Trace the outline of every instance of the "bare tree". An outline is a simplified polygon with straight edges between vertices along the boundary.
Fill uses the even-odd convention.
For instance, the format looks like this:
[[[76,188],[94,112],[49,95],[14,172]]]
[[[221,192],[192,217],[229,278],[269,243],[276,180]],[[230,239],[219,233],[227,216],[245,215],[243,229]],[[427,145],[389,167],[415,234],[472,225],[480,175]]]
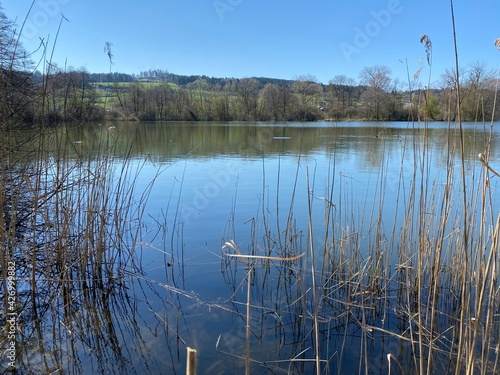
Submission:
[[[493,106],[496,87],[495,73],[480,62],[474,62],[467,69],[461,68],[458,75],[459,78],[461,99],[460,106],[462,119],[468,121],[489,121],[494,116],[493,111]],[[441,75],[441,86],[442,90],[441,101],[441,111],[444,115],[444,119],[455,120],[457,113],[456,103],[457,97],[456,89],[457,83],[457,76],[454,69],[446,69],[445,73]]]
[[[290,85],[283,85],[279,87],[279,96],[278,109],[280,120],[286,121],[291,118],[292,114],[293,108],[296,104],[296,99],[293,94]]]
[[[211,95],[209,95],[209,91],[211,91],[211,85],[205,78],[199,78],[192,82],[186,85],[186,87],[189,91],[191,96],[191,103],[193,107],[192,110],[198,118],[205,120],[210,120],[212,116],[211,113]]]
[[[389,94],[388,92],[391,86],[391,76],[390,78],[391,71],[388,67],[377,65],[378,66],[367,67],[362,70],[360,74],[360,83],[368,87],[362,96],[363,103],[365,108],[367,117],[376,120],[381,120],[385,116],[387,108],[386,107],[389,98]]]
[[[261,111],[261,115],[263,120],[270,120],[275,121],[280,119],[278,108],[280,101],[280,90],[278,86],[274,84],[270,83],[266,85],[262,91],[261,91],[259,99]]]
[[[298,101],[298,116],[301,121],[315,120],[318,116],[318,110],[317,105],[319,100],[322,99],[323,91],[322,86],[317,83],[316,77],[309,75],[301,75],[296,77],[293,86],[293,91],[297,97]]]
[[[254,119],[256,118],[257,106],[257,100],[258,94],[260,87],[259,81],[254,78],[247,78],[239,80],[237,87],[237,91],[240,102],[242,106],[243,113],[241,119],[245,120]]]
[[[27,71],[31,68],[32,63],[28,57],[26,52],[22,46],[18,41],[18,36],[15,31],[15,24],[7,19],[0,6],[0,117],[0,128],[8,127],[13,124],[8,124],[9,121],[16,120],[25,116],[25,110],[31,101],[33,101],[33,88],[31,84],[31,74]]]
[[[169,115],[169,105],[173,102],[174,92],[168,83],[163,83],[159,84],[161,85],[156,86],[152,89],[154,98],[155,106],[156,106],[157,118],[161,120],[167,120]]]
[[[494,98],[495,85],[494,80],[494,72],[488,69],[484,63],[476,62],[471,64],[466,74],[464,85],[462,86],[462,103],[461,107],[462,111],[462,119],[470,121],[489,121],[492,115]]]
[[[355,88],[355,80],[344,75],[337,75],[329,81],[328,88],[329,99],[331,108],[330,113],[333,117],[338,118],[344,118],[347,114],[349,108],[353,106],[353,95]]]

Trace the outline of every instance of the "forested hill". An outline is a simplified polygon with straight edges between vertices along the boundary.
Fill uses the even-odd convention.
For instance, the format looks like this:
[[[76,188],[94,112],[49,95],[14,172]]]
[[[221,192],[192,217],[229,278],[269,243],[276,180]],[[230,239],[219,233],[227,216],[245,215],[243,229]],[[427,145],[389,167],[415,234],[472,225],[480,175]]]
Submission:
[[[85,72],[88,83],[115,83],[138,82],[161,82],[172,83],[181,86],[185,86],[198,80],[202,80],[213,86],[218,86],[223,87],[229,81],[239,79],[228,77],[211,77],[204,75],[181,75],[162,70],[150,70],[146,71],[142,71],[137,74],[115,72],[103,73],[93,73]],[[258,81],[261,86],[268,84],[280,85],[291,85],[294,80],[289,80],[265,77],[251,77]],[[43,75],[40,71],[35,71],[32,76],[33,81],[40,82],[43,80]]]
[[[142,71],[138,74],[118,73],[89,73],[89,82],[99,83],[100,82],[132,82],[136,81],[149,82],[162,82],[173,83],[180,86],[183,86],[201,79],[207,82],[211,85],[218,85],[223,86],[229,79],[235,79],[226,77],[222,78],[215,77],[211,77],[204,75],[181,75],[162,70],[149,70],[147,71]],[[294,81],[288,80],[264,77],[253,77],[263,86],[267,84],[285,85],[290,84]]]

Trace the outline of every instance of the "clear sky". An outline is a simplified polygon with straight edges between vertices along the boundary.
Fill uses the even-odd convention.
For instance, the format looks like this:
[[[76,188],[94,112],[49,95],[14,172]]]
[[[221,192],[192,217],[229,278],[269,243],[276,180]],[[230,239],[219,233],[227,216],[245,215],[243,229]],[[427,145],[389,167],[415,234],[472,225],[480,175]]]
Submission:
[[[290,79],[300,75],[312,75],[325,84],[336,75],[343,74],[358,80],[360,71],[366,66],[387,65],[392,71],[392,77],[406,81],[406,61],[411,75],[415,73],[423,60],[425,66],[421,76],[427,81],[429,74],[424,47],[420,42],[420,36],[427,33],[433,44],[431,80],[437,80],[446,68],[454,67],[453,35],[449,0],[312,0],[306,1],[270,0],[37,0],[28,15],[28,11],[33,0],[0,0],[4,13],[20,27],[26,18],[22,41],[28,51],[37,50],[41,38],[53,45],[62,14],[68,21],[62,21],[53,59],[60,66],[84,67],[91,72],[107,72],[111,69],[104,48],[106,42],[111,42],[114,59],[113,72],[137,73],[142,70],[161,69],[178,74],[241,78],[256,76]],[[460,64],[464,66],[479,61],[491,69],[500,69],[500,51],[494,46],[494,40],[500,37],[500,0],[454,0]]]

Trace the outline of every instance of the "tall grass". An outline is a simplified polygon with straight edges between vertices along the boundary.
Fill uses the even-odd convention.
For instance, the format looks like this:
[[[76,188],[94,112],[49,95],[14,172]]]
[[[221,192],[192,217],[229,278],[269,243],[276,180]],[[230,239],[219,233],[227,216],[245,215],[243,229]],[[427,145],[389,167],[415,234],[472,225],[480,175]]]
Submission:
[[[343,373],[347,369],[353,372],[353,360],[357,361],[357,372],[361,374],[396,373],[423,374],[495,374],[500,370],[500,326],[498,318],[500,285],[498,281],[500,217],[492,178],[499,175],[487,160],[491,148],[493,123],[477,124],[474,136],[466,140],[460,116],[460,85],[456,75],[457,102],[449,105],[457,107],[458,117],[448,119],[448,137],[443,170],[436,167],[438,155],[429,145],[428,118],[418,118],[408,124],[413,137],[402,139],[400,174],[395,191],[388,191],[386,162],[382,159],[374,190],[367,193],[363,204],[349,189],[348,176],[341,174],[337,180],[334,151],[325,191],[316,192],[314,178],[306,174],[307,195],[299,198],[308,201],[309,212],[307,229],[295,227],[294,202],[297,198],[294,185],[288,214],[280,215],[280,166],[279,162],[276,204],[269,207],[269,201],[262,200],[262,232],[258,232],[259,220],[253,217],[249,236],[252,240],[247,253],[270,258],[285,253],[290,257],[309,248],[308,257],[278,264],[263,262],[260,267],[252,266],[252,284],[248,273],[245,284],[239,282],[233,257],[227,257],[223,271],[231,277],[234,290],[246,288],[247,299],[269,293],[276,296],[248,306],[262,312],[261,319],[252,320],[251,330],[261,343],[266,335],[257,334],[257,327],[273,327],[266,319],[268,313],[280,317],[274,326],[277,342],[286,342],[287,332],[292,332],[294,342],[274,353],[280,360],[263,359],[261,352],[248,359],[251,350],[246,351],[246,360],[276,373]],[[396,202],[391,231],[387,232],[387,215],[385,202],[388,197]],[[314,200],[323,202],[324,221],[312,215]],[[424,37],[429,64],[432,45],[429,38]],[[357,337],[358,349],[354,354],[350,339]],[[474,145],[485,144],[478,158]],[[426,94],[420,91],[415,99],[420,100]],[[317,231],[321,233],[321,242],[312,233]],[[276,226],[269,226],[274,213]],[[277,297],[279,293],[286,294],[285,300]],[[306,245],[301,241],[307,230]],[[263,187],[262,197],[270,193]],[[255,312],[247,309],[247,317]]]
[[[15,367],[2,358],[1,369],[2,373],[103,373],[128,371],[131,363],[139,358],[142,363],[135,366],[138,371],[159,371],[148,348],[152,337],[141,330],[144,310],[138,303],[141,298],[147,300],[146,293],[172,290],[174,298],[165,298],[163,308],[169,305],[179,309],[177,282],[182,281],[182,252],[173,253],[182,241],[182,231],[176,228],[168,234],[161,230],[166,227],[166,217],[158,217],[150,228],[144,223],[145,208],[152,188],[162,170],[159,166],[143,189],[138,192],[138,179],[143,168],[154,163],[146,155],[142,161],[133,160],[134,138],[122,139],[119,127],[97,124],[88,131],[80,131],[81,124],[57,124],[51,116],[51,109],[63,105],[54,96],[52,57],[58,38],[51,45],[42,40],[42,57],[35,68],[43,68],[43,83],[31,85],[24,58],[15,33],[7,35],[8,28],[2,31],[2,50],[0,78],[1,115],[0,170],[0,266],[1,278],[0,295],[2,315],[0,319],[0,343],[3,349],[14,340],[7,333],[15,333]],[[144,232],[159,232],[154,236],[170,242],[172,253],[161,251],[165,258],[165,283],[153,284],[143,277],[142,250],[156,248],[143,240]],[[164,325],[169,335],[185,346],[178,333],[168,331],[171,324],[158,314],[155,323]],[[42,111],[34,115],[37,121],[31,128],[22,119],[23,113],[29,113],[33,109]],[[7,306],[11,306],[17,317],[15,328],[11,327],[7,317]],[[11,267],[15,268],[13,285],[7,282]],[[132,341],[136,344],[124,349],[121,343]],[[15,295],[15,303],[9,303],[9,293]],[[61,16],[58,34],[65,17]],[[107,50],[111,64],[112,53]]]
[[[116,335],[113,309],[122,310],[124,315],[133,314],[135,308],[125,296],[131,275],[141,272],[140,258],[135,254],[141,237],[139,231],[143,217],[143,209],[154,180],[141,192],[136,192],[137,177],[146,160],[141,164],[129,163],[127,156],[134,144],[130,144],[118,164],[114,161],[119,133],[105,127],[98,127],[90,138],[67,140],[68,134],[64,129],[41,128],[36,137],[26,141],[22,132],[3,144],[3,151],[8,150],[0,159],[2,170],[2,186],[0,200],[2,204],[1,251],[2,273],[6,270],[7,262],[15,262],[16,267],[19,365],[17,371],[47,373],[66,370],[72,372],[71,367],[78,364],[65,362],[72,357],[63,354],[64,344],[81,345],[72,340],[74,334],[81,335],[79,339],[84,343],[86,335],[96,341],[87,345],[107,346],[106,341],[112,340],[111,352],[122,357]],[[5,285],[2,289],[2,301],[7,298]],[[67,348],[73,355],[75,349]],[[50,331],[53,337],[47,340]],[[84,326],[92,327],[89,332]]]
[[[409,123],[411,137],[404,139],[401,151],[401,170],[395,186],[388,187],[387,161],[382,160],[373,190],[367,191],[364,203],[354,196],[350,176],[335,177],[335,150],[332,155],[330,179],[325,190],[315,188],[314,174],[309,174],[309,183],[301,199],[310,199],[307,229],[298,227],[293,205],[281,212],[279,203],[272,204],[273,200],[262,200],[258,213],[249,223],[248,234],[242,237],[251,239],[246,251],[236,245],[226,246],[223,272],[234,292],[231,301],[238,307],[240,293],[246,296],[246,311],[233,311],[244,320],[253,337],[245,359],[256,373],[263,367],[274,373],[343,373],[356,367],[359,373],[398,373],[400,365],[406,373],[420,374],[465,373],[493,374],[498,371],[499,362],[498,235],[500,229],[490,165],[483,167],[472,147],[463,147],[464,169],[466,173],[467,207],[463,207],[463,189],[460,184],[462,169],[457,167],[462,157],[460,131],[450,120],[448,147],[442,168],[436,167],[436,160],[441,154],[429,147],[427,123]],[[241,257],[248,254],[262,258],[251,265],[237,262],[231,253]],[[278,263],[270,259],[282,256],[292,257],[306,251],[306,257]],[[281,345],[272,352],[265,343],[271,331],[275,332],[273,340]],[[387,207],[396,207],[392,220],[388,221]],[[469,212],[466,228],[463,220],[463,209]],[[227,233],[226,238],[241,238],[242,234]],[[324,210],[324,216],[311,214],[315,210]],[[297,199],[295,186],[289,199]],[[267,183],[262,194],[270,194]],[[463,233],[465,229],[469,232],[466,243]],[[242,273],[238,270],[243,264],[246,270]],[[477,138],[482,138],[482,131],[478,130]],[[239,351],[223,351],[232,355]],[[305,168],[299,161],[297,169]],[[270,225],[275,220],[283,222]]]

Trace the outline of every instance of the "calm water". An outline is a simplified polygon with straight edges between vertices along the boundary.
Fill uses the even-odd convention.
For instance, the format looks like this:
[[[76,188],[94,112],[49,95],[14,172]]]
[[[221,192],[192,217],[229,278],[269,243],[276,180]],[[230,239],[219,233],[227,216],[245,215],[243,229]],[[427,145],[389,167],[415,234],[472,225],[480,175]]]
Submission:
[[[444,123],[431,123],[425,128],[409,123],[321,123],[115,123],[115,130],[99,124],[60,128],[65,140],[74,145],[72,157],[92,148],[98,137],[105,133],[113,144],[114,168],[117,177],[126,161],[136,172],[135,191],[136,203],[144,197],[144,212],[136,217],[140,234],[134,248],[140,273],[127,269],[119,270],[127,281],[127,289],[110,297],[101,339],[90,332],[73,335],[61,361],[68,372],[87,373],[183,374],[185,370],[185,351],[187,346],[198,349],[199,374],[225,374],[244,373],[246,342],[247,264],[240,259],[226,257],[235,250],[223,245],[233,239],[240,253],[284,257],[306,254],[299,262],[257,261],[251,284],[250,356],[252,374],[311,373],[315,367],[305,360],[314,358],[315,343],[312,331],[311,258],[308,238],[312,235],[318,275],[322,272],[326,242],[341,248],[337,237],[355,235],[357,247],[363,258],[374,248],[376,227],[380,226],[379,239],[391,249],[398,249],[397,240],[391,234],[401,228],[411,183],[421,177],[420,170],[415,176],[415,160],[426,160],[425,183],[429,185],[429,200],[442,194],[446,180],[446,167],[454,144],[459,150],[458,135]],[[347,326],[344,312],[332,297],[331,304],[323,302],[318,306],[321,324],[321,357],[328,360],[331,373],[356,373],[367,364],[372,374],[387,373],[386,352],[405,352],[405,345],[372,332],[361,358],[360,345],[366,334],[359,325]],[[482,125],[465,124],[466,169],[471,185],[482,168],[475,155],[484,150],[487,133]],[[491,144],[491,166],[500,160],[499,133],[495,127]],[[452,159],[458,174],[460,161]],[[494,177],[491,182],[494,188],[498,182]],[[326,211],[332,215],[327,223]],[[300,299],[304,291],[309,297]]]

